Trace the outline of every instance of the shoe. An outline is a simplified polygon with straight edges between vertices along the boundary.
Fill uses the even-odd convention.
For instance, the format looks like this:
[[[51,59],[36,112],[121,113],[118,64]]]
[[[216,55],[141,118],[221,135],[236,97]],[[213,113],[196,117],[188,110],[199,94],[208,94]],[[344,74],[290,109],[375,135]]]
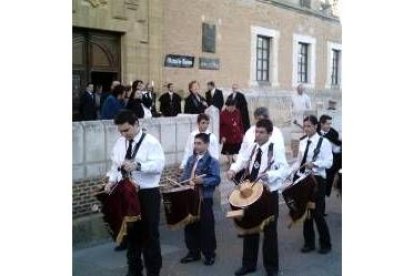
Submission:
[[[187,255],[180,260],[180,262],[184,264],[185,263],[187,263],[197,261],[201,259],[201,255],[195,255],[191,253],[188,253]]]
[[[301,250],[302,253],[307,253],[312,251],[316,249],[315,248],[314,246],[309,246],[305,245]]]
[[[326,254],[330,252],[331,251],[331,247],[326,247],[324,248],[320,248],[318,251],[319,254]]]
[[[207,257],[209,258],[205,258],[204,263],[204,264],[208,266],[213,265],[215,261],[215,257]]]
[[[242,266],[242,267],[235,272],[235,276],[240,276],[255,272],[256,270],[256,268],[247,268]]]
[[[326,213],[325,212],[323,216],[326,217],[329,215]]]

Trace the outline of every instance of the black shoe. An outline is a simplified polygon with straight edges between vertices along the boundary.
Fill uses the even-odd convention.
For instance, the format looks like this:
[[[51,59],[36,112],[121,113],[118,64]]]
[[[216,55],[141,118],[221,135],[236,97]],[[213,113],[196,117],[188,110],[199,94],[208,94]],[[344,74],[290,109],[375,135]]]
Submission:
[[[316,249],[315,248],[314,246],[309,246],[305,245],[301,250],[302,253],[308,253]]]
[[[319,254],[326,254],[330,252],[331,251],[331,247],[326,247],[324,248],[320,248],[318,251]]]
[[[205,258],[204,263],[204,264],[208,266],[213,265],[215,261],[215,257],[207,257],[209,258]]]
[[[235,276],[240,276],[255,272],[256,270],[256,268],[247,268],[242,266],[242,267],[235,272]]]
[[[184,264],[185,263],[187,263],[197,261],[201,259],[201,255],[195,255],[191,253],[188,253],[187,255],[180,260],[180,262]]]
[[[329,215],[326,213],[324,213],[324,217],[327,217]]]
[[[115,247],[114,250],[115,251],[120,252],[118,251],[123,251],[127,249],[127,244],[125,243],[121,243],[121,244]]]

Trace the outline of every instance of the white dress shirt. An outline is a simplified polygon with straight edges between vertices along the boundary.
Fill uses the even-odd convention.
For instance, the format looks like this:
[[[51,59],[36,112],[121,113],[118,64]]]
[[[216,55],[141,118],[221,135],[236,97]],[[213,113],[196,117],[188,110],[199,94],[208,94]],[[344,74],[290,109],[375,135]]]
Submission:
[[[313,164],[317,166],[312,169],[313,173],[322,177],[326,179],[326,174],[325,170],[331,168],[333,160],[332,148],[330,142],[325,138],[323,138],[319,154]],[[307,141],[310,140],[311,142],[308,152],[307,157],[305,162],[307,163],[312,162],[314,151],[318,143],[320,135],[316,133],[311,137],[307,137],[301,140],[299,146],[299,152],[297,161],[292,165],[292,171],[299,169],[306,149]],[[305,168],[305,173],[309,173],[309,169]],[[297,173],[300,175],[300,172]]]
[[[195,135],[196,135],[201,132],[197,129],[192,132],[191,133],[188,138],[186,144],[182,161],[180,167],[182,169],[184,168],[189,157],[193,155],[194,147],[194,143]],[[208,150],[211,156],[218,160],[219,160],[219,145],[217,137],[212,133],[208,130],[204,133],[209,134],[210,134],[210,141]]]
[[[140,171],[132,171],[132,180],[139,185],[140,189],[153,188],[158,187],[163,169],[164,168],[165,158],[163,150],[158,140],[150,134],[146,133],[146,134],[135,157],[134,161],[140,163],[141,167]],[[112,164],[110,171],[107,174],[110,182],[119,182],[122,178],[121,172],[118,169],[124,161],[129,142],[126,138],[120,137],[115,143],[111,156]],[[133,139],[132,150],[140,139],[142,135],[142,129]]]
[[[213,97],[216,90],[214,87],[211,91],[211,97]]]
[[[312,109],[311,108],[311,102],[310,98],[307,94],[303,93],[304,94],[300,95],[296,93],[291,97],[292,101],[292,113],[293,119],[297,121],[298,123],[302,124],[304,111]]]
[[[269,140],[274,143],[275,148],[281,152],[285,152],[284,138],[280,129],[274,126],[272,134]],[[256,126],[252,125],[247,131],[244,136],[243,139],[241,147],[239,153],[246,151],[255,141],[255,130]]]
[[[284,180],[287,176],[289,172],[289,167],[286,160],[285,152],[278,147],[274,143],[273,150],[273,156],[270,162],[274,161],[271,167],[267,172],[268,178],[266,183],[270,188],[271,192],[278,190],[282,185]],[[249,172],[251,172],[259,147],[258,143],[253,143],[242,153],[240,153],[235,163],[233,163],[229,169],[237,173],[247,166],[250,162]],[[263,173],[266,169],[268,165],[268,153],[269,145],[273,142],[269,140],[260,147],[262,151],[261,164],[259,170],[259,174]],[[249,158],[256,145],[255,153],[252,155],[251,163]]]

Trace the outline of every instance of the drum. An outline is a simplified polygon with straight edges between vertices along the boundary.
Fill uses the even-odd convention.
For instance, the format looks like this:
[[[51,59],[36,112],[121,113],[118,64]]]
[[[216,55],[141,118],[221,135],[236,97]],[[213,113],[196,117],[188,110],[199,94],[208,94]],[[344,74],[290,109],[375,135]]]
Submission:
[[[313,174],[307,174],[309,175],[304,175],[296,180],[295,182],[286,188],[282,191],[282,195],[284,199],[289,210],[289,214],[293,222],[293,223],[298,221],[305,215],[306,211],[309,207],[309,202],[314,202],[313,198],[315,191],[317,187],[317,182]]]
[[[162,195],[167,224],[170,229],[173,229],[181,227],[199,220],[201,203],[200,192],[197,188],[193,189],[188,185],[184,185],[176,188],[165,188],[161,190]]]
[[[240,184],[240,188],[238,187],[231,193],[229,201],[232,211],[227,213],[227,218],[233,218],[237,230],[240,235],[252,234],[261,232],[265,226],[274,220],[274,207],[272,204],[271,193],[266,189],[265,189],[263,184],[260,180],[253,185],[247,180]]]
[[[103,187],[95,196],[102,205],[101,211],[103,214],[103,219],[107,227],[110,234],[116,243],[120,244],[127,233],[128,225],[141,219],[141,210],[137,191],[135,185],[128,179],[123,179],[116,185],[110,193],[103,192]]]

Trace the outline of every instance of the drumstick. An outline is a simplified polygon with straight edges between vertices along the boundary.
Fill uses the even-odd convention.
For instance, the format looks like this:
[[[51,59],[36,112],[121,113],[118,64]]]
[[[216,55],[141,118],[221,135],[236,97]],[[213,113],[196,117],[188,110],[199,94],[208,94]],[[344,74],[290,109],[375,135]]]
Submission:
[[[189,178],[189,179],[179,182],[179,184],[185,183],[190,181],[194,178]],[[206,176],[206,174],[201,174],[203,175],[198,175],[196,176],[202,177]]]

